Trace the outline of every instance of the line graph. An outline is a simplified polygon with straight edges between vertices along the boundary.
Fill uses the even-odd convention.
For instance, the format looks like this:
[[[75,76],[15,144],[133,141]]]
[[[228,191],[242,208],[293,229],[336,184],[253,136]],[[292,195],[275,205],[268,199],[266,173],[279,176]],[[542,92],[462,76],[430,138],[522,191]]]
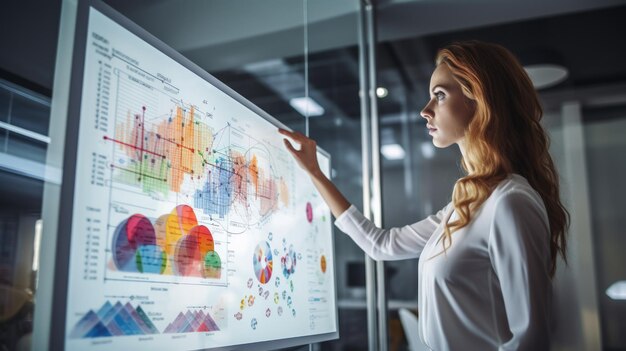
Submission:
[[[220,116],[221,126],[214,118],[215,109],[209,114],[193,104],[170,95],[147,76],[138,76],[131,70],[116,69],[113,74],[117,80],[114,126],[111,133],[102,135],[103,142],[110,145],[113,156],[109,164],[111,175],[110,213],[118,213],[113,206],[130,202],[156,205],[147,212],[140,206],[109,218],[109,257],[105,279],[183,284],[219,285],[228,284],[228,264],[228,238],[223,235],[245,234],[252,228],[268,221],[274,213],[289,206],[291,197],[287,177],[292,176],[288,169],[276,169],[276,154],[283,151],[271,146],[243,128],[234,117]],[[208,237],[211,245],[210,249],[200,250],[202,237]],[[186,227],[172,222],[176,217],[180,223],[191,222],[194,226]],[[205,223],[197,220],[201,215]],[[161,215],[170,210],[171,214]]]
[[[258,140],[245,131],[228,122],[220,128],[213,126],[212,113],[202,112],[197,106],[174,98],[127,72],[117,71],[118,83],[114,135],[103,135],[104,141],[114,145],[114,156],[110,165],[115,182],[137,188],[142,192],[160,199],[174,196],[179,199],[183,198],[204,213],[218,220],[232,219],[247,228],[258,223],[279,209],[279,203],[286,207],[290,205],[289,182],[275,168],[271,153],[281,150],[270,150],[268,145]],[[227,225],[222,226],[230,233],[239,233],[243,229],[234,229]]]

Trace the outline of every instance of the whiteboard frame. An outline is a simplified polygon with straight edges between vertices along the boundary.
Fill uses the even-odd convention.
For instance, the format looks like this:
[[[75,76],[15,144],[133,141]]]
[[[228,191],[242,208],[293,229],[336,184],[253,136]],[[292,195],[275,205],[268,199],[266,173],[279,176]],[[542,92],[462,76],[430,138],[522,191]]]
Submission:
[[[84,71],[88,30],[89,11],[92,7],[187,69],[214,86],[273,125],[287,130],[291,129],[211,75],[203,69],[163,42],[100,0],[79,0],[77,13],[72,56],[65,58],[72,61],[63,166],[63,175],[60,196],[59,216],[57,234],[56,256],[54,267],[54,281],[52,295],[52,312],[50,327],[49,350],[64,350],[67,331],[65,327],[66,323],[69,267],[72,227],[73,204],[75,188],[77,152]],[[317,334],[221,347],[202,349],[207,350],[268,350],[310,344],[339,338],[339,329],[337,295],[337,266],[333,263],[335,306],[335,332]],[[329,153],[318,147],[317,153],[329,159],[327,174],[331,177],[332,159]],[[331,250],[333,261],[336,262],[333,228],[331,223]]]

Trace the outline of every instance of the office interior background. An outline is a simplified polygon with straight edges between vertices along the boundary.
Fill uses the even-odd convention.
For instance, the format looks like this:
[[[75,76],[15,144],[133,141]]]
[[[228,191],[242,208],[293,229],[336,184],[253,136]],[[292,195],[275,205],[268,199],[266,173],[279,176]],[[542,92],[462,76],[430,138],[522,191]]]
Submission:
[[[428,87],[437,49],[455,40],[477,39],[502,44],[516,54],[535,82],[544,108],[543,122],[551,137],[551,152],[560,173],[563,199],[572,218],[569,234],[569,265],[560,264],[554,283],[553,350],[626,350],[626,238],[622,221],[626,207],[626,1],[604,0],[554,1],[479,0],[386,0],[366,2],[373,10],[374,22],[362,23],[362,3],[356,0],[218,0],[204,1],[146,0],[136,1],[110,0],[104,1],[294,130],[305,131],[305,119],[293,99],[307,95],[315,102],[310,109],[309,133],[333,158],[333,181],[352,203],[362,209],[364,205],[362,119],[365,114],[361,91],[365,81],[376,81],[375,105],[378,122],[381,159],[381,199],[367,199],[380,205],[384,227],[401,226],[423,218],[449,203],[453,184],[462,174],[458,148],[434,149],[419,112],[429,98]],[[0,12],[0,350],[17,350],[32,331],[33,314],[37,309],[38,254],[43,225],[41,219],[47,149],[51,139],[49,120],[62,1],[25,1],[2,2]],[[335,229],[340,339],[313,345],[320,350],[376,350],[369,337],[364,253],[346,236]],[[417,260],[385,262],[385,280],[386,322],[383,344],[390,350],[410,349],[397,310],[404,308],[417,312]],[[362,56],[363,48],[373,43],[375,61]],[[375,69],[363,75],[363,59],[375,64]]]

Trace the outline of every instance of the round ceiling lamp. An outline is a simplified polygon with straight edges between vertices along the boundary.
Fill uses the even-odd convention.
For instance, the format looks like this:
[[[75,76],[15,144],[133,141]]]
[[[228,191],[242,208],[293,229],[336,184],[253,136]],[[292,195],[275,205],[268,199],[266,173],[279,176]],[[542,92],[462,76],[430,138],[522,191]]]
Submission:
[[[562,55],[553,49],[543,48],[534,48],[525,52],[520,55],[520,60],[523,64],[526,71],[534,86],[538,90],[555,86],[566,80],[569,76],[569,70],[565,65]]]
[[[569,72],[567,68],[557,64],[543,63],[531,65],[524,67],[536,90],[552,87],[566,80],[569,76]]]

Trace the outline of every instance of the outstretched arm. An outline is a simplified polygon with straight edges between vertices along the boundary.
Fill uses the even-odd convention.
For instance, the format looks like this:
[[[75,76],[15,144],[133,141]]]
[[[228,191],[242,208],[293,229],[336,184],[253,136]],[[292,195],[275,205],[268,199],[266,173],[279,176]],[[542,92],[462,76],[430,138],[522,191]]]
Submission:
[[[346,199],[334,185],[321,171],[318,164],[316,150],[316,142],[297,132],[291,132],[280,129],[280,133],[290,138],[300,145],[300,150],[296,149],[286,138],[284,142],[286,147],[304,170],[308,173],[316,187],[336,218],[335,225],[352,238],[357,245],[367,254],[375,260],[393,260],[419,257],[426,243],[443,219],[448,207],[444,208],[435,215],[430,216],[416,223],[399,228],[383,229],[377,227],[354,207]]]
[[[300,145],[299,149],[295,148],[289,140],[283,139],[285,146],[294,157],[298,163],[307,173],[310,176],[313,183],[329,207],[332,213],[337,218],[352,205],[347,200],[330,180],[324,175],[319,166],[317,158],[317,146],[315,141],[298,132],[291,132],[283,129],[279,129],[279,133],[288,137]]]

